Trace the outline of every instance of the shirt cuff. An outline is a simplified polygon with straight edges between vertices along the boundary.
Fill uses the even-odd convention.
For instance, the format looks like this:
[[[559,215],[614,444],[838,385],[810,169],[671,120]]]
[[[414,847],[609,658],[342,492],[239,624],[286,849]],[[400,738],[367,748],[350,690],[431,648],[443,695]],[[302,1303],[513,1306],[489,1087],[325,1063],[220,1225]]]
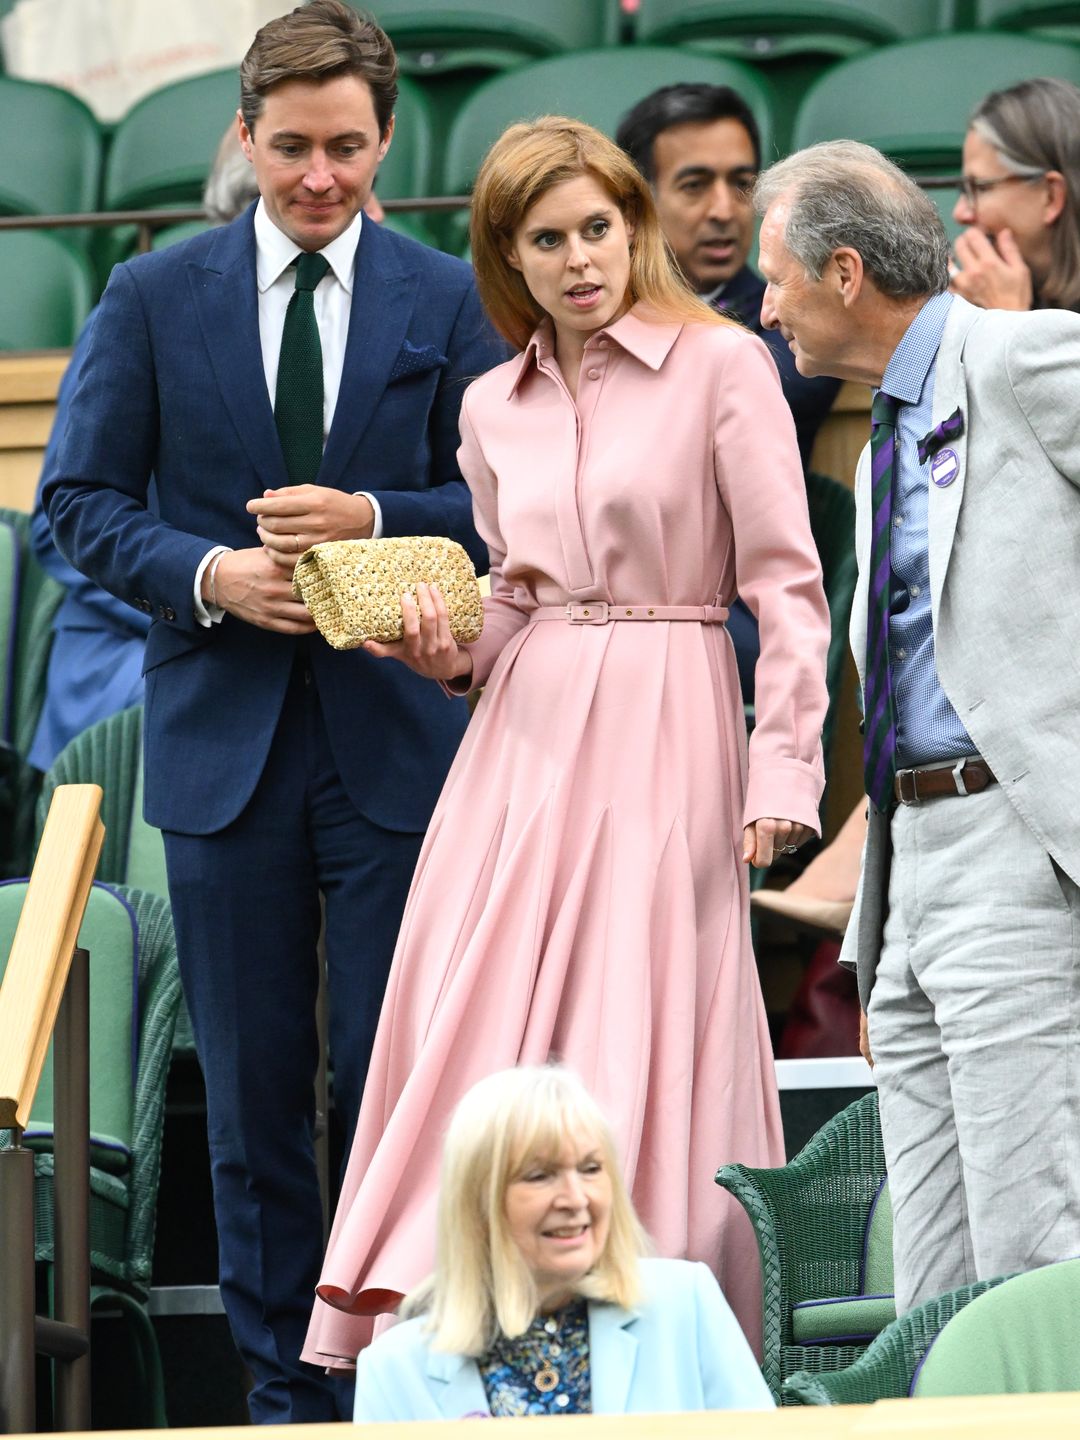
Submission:
[[[216,556],[230,552],[230,547],[216,546],[206,553],[195,572],[193,595],[193,608],[195,621],[204,628],[220,622],[225,612],[220,605],[211,605],[203,600],[201,590],[203,576],[208,566]]]
[[[353,492],[368,500],[373,510],[373,525],[371,538],[383,538],[383,520],[381,507],[375,496],[369,492]]]

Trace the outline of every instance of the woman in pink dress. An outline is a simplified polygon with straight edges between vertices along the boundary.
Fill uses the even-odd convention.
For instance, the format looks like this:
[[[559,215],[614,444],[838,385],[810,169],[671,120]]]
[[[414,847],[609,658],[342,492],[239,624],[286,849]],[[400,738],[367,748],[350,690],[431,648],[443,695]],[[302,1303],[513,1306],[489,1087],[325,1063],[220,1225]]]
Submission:
[[[763,864],[817,830],[828,620],[792,421],[766,346],[690,294],[669,261],[646,184],[618,147],[582,123],[553,117],[509,129],[488,154],[473,194],[472,247],[481,295],[496,326],[522,354],[472,383],[462,406],[460,463],[492,564],[481,639],[458,648],[434,590],[405,605],[405,641],[371,647],[459,690],[486,687],[430,825],[406,910],[304,1358],[350,1364],[371,1335],[372,1322],[432,1269],[438,1162],[445,1125],[457,1101],[478,1078],[504,1067],[559,1059],[578,1072],[615,1124],[634,1203],[661,1256],[707,1261],[754,1343],[760,1336],[760,1292],[755,1239],[738,1205],[712,1182],[718,1164],[777,1165],[784,1159],[771,1050],[750,940],[747,863]],[[757,724],[748,751],[734,654],[722,620],[736,592],[758,617]]]

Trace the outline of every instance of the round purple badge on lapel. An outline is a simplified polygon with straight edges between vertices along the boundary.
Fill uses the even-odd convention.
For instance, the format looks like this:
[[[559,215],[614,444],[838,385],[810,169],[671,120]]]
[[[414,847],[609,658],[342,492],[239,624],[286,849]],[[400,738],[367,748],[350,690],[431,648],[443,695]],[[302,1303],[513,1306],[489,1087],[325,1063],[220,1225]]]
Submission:
[[[935,454],[931,461],[931,478],[934,484],[940,488],[944,488],[951,484],[958,474],[959,466],[956,453],[950,449],[943,449]]]

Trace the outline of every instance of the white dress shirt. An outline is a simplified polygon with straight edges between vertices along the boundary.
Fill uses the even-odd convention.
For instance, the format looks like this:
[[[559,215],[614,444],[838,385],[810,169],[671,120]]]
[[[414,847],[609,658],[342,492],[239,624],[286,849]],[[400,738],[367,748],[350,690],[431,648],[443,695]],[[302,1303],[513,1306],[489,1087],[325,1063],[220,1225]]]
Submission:
[[[351,313],[355,256],[363,221],[363,211],[358,212],[349,227],[320,251],[331,266],[314,291],[314,307],[322,351],[324,408],[323,413],[323,444],[331,428],[338,398]],[[286,310],[295,289],[295,276],[290,267],[302,249],[273,222],[260,198],[254,216],[259,329],[264,375],[272,407],[275,403],[278,365]],[[194,617],[204,626],[220,621],[224,611],[203,601],[201,594],[203,573],[214,558],[230,547],[216,546],[205,554],[194,577]],[[374,514],[373,537],[383,533],[380,505],[369,492],[358,492],[370,501]]]

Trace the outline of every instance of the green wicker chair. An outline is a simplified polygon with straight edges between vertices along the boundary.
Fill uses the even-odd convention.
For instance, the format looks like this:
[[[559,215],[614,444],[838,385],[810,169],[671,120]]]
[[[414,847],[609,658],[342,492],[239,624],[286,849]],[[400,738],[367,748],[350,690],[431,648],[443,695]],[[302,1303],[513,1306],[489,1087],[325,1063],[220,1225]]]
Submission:
[[[52,639],[52,621],[64,595],[63,588],[40,568],[29,544],[30,515],[0,507],[0,880],[29,873],[34,824],[34,807],[41,776],[26,763],[44,700],[48,656]]]
[[[866,1349],[845,1368],[833,1369],[832,1373],[804,1369],[790,1374],[783,1386],[783,1402],[816,1405],[867,1404],[880,1399],[910,1396],[916,1372],[937,1336],[955,1315],[984,1292],[1002,1284],[1006,1277],[998,1277],[954,1290],[923,1304],[896,1320],[880,1333]]]
[[[785,1394],[782,1381],[795,1372],[838,1370],[853,1364],[872,1337],[895,1317],[891,1293],[891,1227],[889,1211],[877,1202],[884,1194],[885,1167],[875,1092],[857,1100],[828,1122],[787,1166],[769,1170],[728,1164],[717,1171],[716,1182],[731,1192],[746,1209],[757,1236],[763,1275],[763,1373],[777,1401],[797,1404],[796,1396]]]
[[[54,790],[60,784],[91,783],[101,786],[103,793],[101,814],[106,833],[96,878],[106,883],[127,886],[168,898],[163,849],[160,833],[142,820],[142,706],[132,706],[93,725],[74,738],[57,757],[44,779],[38,803],[36,837],[39,841]]]
[[[37,806],[36,841],[40,836],[56,785],[75,783],[97,783],[103,790],[101,815],[106,831],[97,873],[99,879],[108,884],[138,889],[169,899],[163,845],[160,832],[145,822],[142,813],[142,706],[131,707],[95,724],[69,742],[45,776]],[[174,1051],[195,1053],[187,1007],[181,1002],[175,1033]]]
[[[131,1390],[143,1403],[132,1424],[165,1426],[164,1391],[156,1339],[145,1306],[150,1287],[166,1083],[180,988],[173,932],[167,902],[157,895],[94,883],[80,935],[91,956],[91,1158],[90,1195],[91,1309],[119,1313],[130,1327],[135,1362]],[[55,1253],[51,1139],[51,1065],[46,1065],[24,1140],[35,1152],[35,1258],[51,1271]],[[0,950],[6,959],[17,920],[25,881],[0,887]]]

